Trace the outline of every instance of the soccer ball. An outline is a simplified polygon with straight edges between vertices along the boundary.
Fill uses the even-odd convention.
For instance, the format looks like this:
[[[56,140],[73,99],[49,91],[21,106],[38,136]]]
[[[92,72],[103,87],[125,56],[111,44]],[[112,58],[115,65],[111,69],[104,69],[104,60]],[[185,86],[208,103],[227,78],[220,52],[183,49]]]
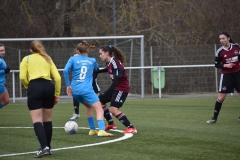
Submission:
[[[76,134],[78,130],[78,124],[74,121],[68,121],[65,125],[64,129],[66,133],[72,134]]]

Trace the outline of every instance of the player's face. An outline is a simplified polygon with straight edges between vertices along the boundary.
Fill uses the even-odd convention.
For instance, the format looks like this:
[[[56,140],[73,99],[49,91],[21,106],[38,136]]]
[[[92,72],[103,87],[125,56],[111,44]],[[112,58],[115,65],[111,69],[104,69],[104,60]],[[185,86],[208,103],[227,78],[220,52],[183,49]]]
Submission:
[[[229,44],[229,42],[230,38],[229,38],[225,35],[221,34],[223,35],[219,35],[219,39],[221,44],[223,45],[221,46],[228,46]]]
[[[0,46],[0,56],[3,57],[4,57],[5,53],[5,47],[4,46]]]
[[[102,61],[108,62],[107,61],[108,57],[107,52],[105,52],[101,49],[99,49],[99,55]]]

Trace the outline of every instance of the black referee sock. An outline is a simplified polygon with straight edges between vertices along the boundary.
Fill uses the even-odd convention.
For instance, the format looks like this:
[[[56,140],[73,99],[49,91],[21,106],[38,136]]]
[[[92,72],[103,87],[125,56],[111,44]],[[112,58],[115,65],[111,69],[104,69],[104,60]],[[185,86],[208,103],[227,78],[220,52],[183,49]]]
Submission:
[[[115,117],[124,125],[129,128],[134,128],[134,127],[127,118],[125,114],[123,113],[121,113]]]
[[[41,122],[37,122],[33,124],[34,130],[40,144],[42,149],[46,147],[47,146],[46,135],[45,130]]]
[[[52,121],[48,121],[50,122],[43,122],[44,130],[45,128],[46,136],[47,145],[50,149],[51,147],[51,142],[53,129],[52,128]]]
[[[216,120],[217,120],[218,116],[222,106],[222,102],[221,101],[217,99],[216,103],[215,104],[214,115],[213,119]]]
[[[106,105],[103,107],[104,113],[104,117],[110,126],[111,125],[113,124],[113,120],[109,110],[107,106]]]

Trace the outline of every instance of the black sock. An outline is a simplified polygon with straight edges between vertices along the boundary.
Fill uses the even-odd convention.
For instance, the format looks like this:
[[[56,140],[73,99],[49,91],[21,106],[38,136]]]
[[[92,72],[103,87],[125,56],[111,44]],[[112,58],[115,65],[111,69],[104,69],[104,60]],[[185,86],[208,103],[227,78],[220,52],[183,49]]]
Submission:
[[[45,130],[41,122],[37,122],[33,124],[34,130],[40,144],[42,149],[46,147],[47,145],[46,139],[46,135]]]
[[[216,120],[217,120],[219,113],[221,109],[222,103],[221,101],[217,99],[216,103],[215,104],[214,115],[213,119]]]
[[[125,114],[123,113],[121,113],[115,117],[124,125],[129,128],[134,128],[134,127],[127,118]]]
[[[77,100],[73,99],[73,102],[75,114],[79,114],[79,102]]]
[[[103,107],[104,113],[104,117],[110,126],[111,125],[112,125],[114,121],[113,120],[110,114],[110,112],[107,106],[106,105]]]
[[[47,145],[50,149],[51,147],[51,142],[53,129],[52,126],[52,121],[48,121],[50,122],[43,122],[44,130],[45,128],[46,136]]]

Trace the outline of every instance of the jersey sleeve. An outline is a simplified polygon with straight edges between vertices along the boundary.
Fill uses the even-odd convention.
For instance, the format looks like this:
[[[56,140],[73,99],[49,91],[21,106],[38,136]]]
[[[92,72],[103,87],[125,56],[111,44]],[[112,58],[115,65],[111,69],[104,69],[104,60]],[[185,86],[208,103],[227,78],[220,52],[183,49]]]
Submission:
[[[55,96],[58,97],[60,96],[61,86],[61,77],[58,71],[56,66],[55,65],[53,61],[51,63],[50,71],[55,83],[54,82],[55,86]]]
[[[29,80],[28,79],[27,64],[27,57],[24,57],[21,62],[20,65],[19,70],[20,68],[19,76],[20,80],[25,88],[28,88]]]
[[[223,68],[223,64],[221,63],[222,61],[222,57],[221,59],[220,54],[217,50],[215,57],[215,67],[218,68],[222,69]]]
[[[70,86],[71,85],[70,82],[68,73],[70,69],[71,71],[72,65],[72,58],[70,58],[65,66],[64,70],[63,71],[64,78],[65,80],[66,86]]]
[[[117,85],[119,81],[119,77],[115,76],[114,77],[114,78],[111,85],[110,86],[104,93],[105,95],[106,93],[106,95],[111,93]],[[113,71],[113,75],[117,75],[116,74],[116,71],[118,70],[114,69]]]

